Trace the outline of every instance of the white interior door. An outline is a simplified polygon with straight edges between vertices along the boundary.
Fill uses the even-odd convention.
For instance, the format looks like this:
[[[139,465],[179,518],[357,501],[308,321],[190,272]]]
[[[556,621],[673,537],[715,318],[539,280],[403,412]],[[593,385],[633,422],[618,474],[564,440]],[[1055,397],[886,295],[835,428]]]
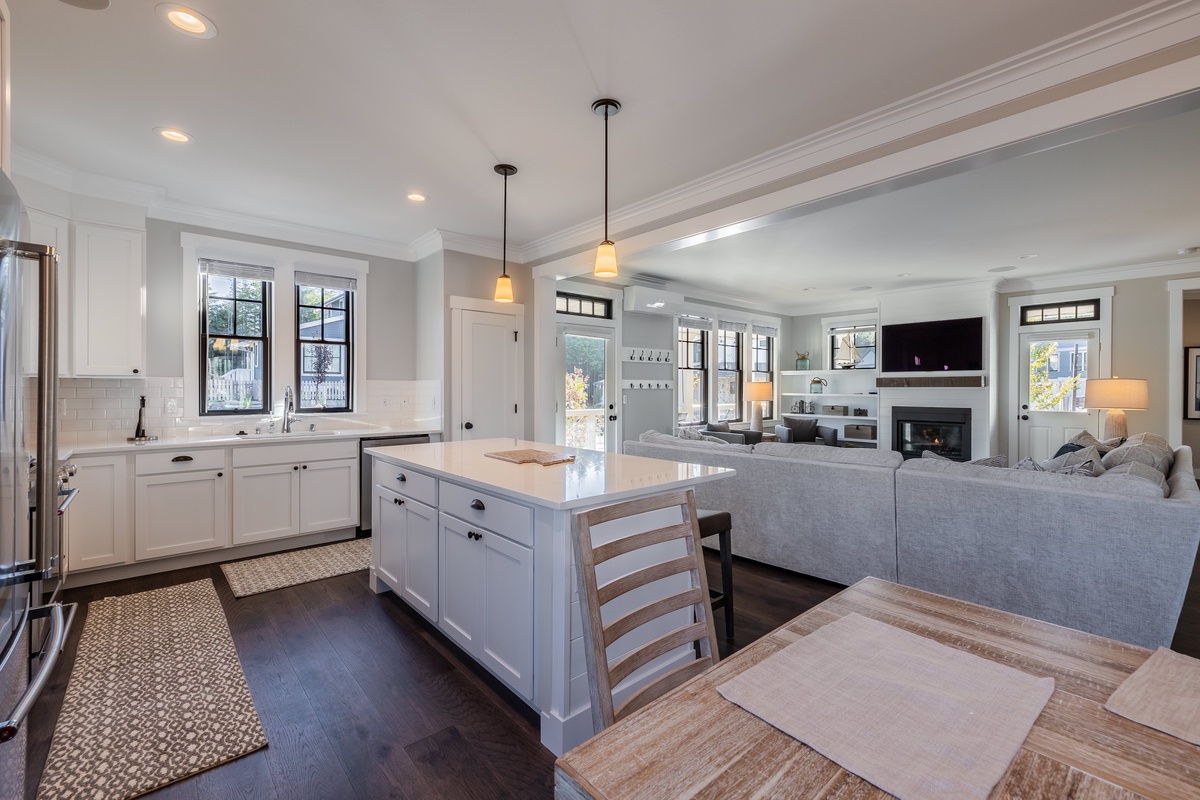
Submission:
[[[520,320],[513,315],[464,309],[459,312],[459,321],[456,336],[458,347],[455,385],[457,417],[457,431],[452,431],[452,436],[465,440],[496,438],[521,438],[523,434],[521,400],[523,389],[523,377],[520,335]]]
[[[616,367],[616,350],[613,330],[573,326],[560,326],[558,332],[559,365],[564,377],[558,402],[556,442],[568,446],[600,451],[615,452],[619,440],[617,399],[621,394],[615,381]]]
[[[1018,436],[1017,460],[1030,456],[1039,461],[1050,458],[1062,443],[1089,426],[1089,415],[1084,405],[1086,378],[1096,373],[1098,367],[1100,329],[1048,329],[1020,334],[1020,388],[1017,418]]]

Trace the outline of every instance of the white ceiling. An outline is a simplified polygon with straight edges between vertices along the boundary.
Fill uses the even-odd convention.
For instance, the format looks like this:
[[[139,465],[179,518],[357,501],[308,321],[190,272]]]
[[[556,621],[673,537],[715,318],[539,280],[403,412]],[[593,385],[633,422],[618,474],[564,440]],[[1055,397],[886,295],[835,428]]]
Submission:
[[[117,0],[105,11],[88,11],[50,0],[8,0],[13,19],[12,76],[13,131],[16,147],[74,170],[163,188],[168,203],[282,222],[408,247],[434,229],[498,240],[501,181],[491,167],[504,160],[520,169],[509,184],[509,243],[520,248],[589,222],[601,231],[603,123],[589,109],[597,97],[616,96],[624,108],[611,124],[611,208],[617,212],[697,179],[1136,9],[1138,0],[1007,0],[998,4],[955,0],[808,0],[658,0],[525,0],[521,3],[369,0],[340,4],[275,0],[198,0],[192,5],[217,23],[218,36],[202,41],[177,33],[159,21],[153,0]],[[1032,251],[1055,270],[1142,260],[1200,237],[1183,211],[1197,208],[1195,157],[1173,158],[1200,132],[1194,114],[1110,137],[1032,156],[685,250],[639,254],[624,266],[774,305],[810,285],[831,297],[851,285],[896,286],[900,281],[972,276]],[[177,147],[155,137],[159,126],[181,127],[195,142]],[[403,199],[413,189],[430,195],[424,206]]]

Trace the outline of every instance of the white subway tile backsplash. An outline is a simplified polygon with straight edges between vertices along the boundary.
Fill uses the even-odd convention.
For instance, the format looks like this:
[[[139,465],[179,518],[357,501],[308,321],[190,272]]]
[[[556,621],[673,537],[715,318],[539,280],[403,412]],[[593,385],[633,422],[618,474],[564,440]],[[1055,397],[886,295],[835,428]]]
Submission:
[[[108,408],[115,409],[121,407],[121,400],[118,398],[104,398],[100,399],[93,399],[91,402],[92,407],[97,408]]]
[[[121,379],[94,378],[90,380],[90,386],[104,388],[121,388]]]
[[[76,419],[105,419],[107,414],[107,409],[85,408],[81,408],[77,411],[69,412],[74,414]],[[63,419],[68,418],[64,416]]]
[[[89,387],[81,387],[72,390],[76,398],[102,398],[106,396],[106,389]],[[60,396],[62,396],[62,391],[60,388]]]
[[[106,388],[106,397],[127,398],[134,397],[135,393],[133,389],[127,388]]]

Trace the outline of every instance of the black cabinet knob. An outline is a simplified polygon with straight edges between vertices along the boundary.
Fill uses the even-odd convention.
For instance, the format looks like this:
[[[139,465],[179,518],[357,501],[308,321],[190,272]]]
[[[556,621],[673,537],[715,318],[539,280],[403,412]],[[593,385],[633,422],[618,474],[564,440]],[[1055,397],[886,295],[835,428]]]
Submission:
[[[407,479],[405,474],[401,473],[397,475],[397,480],[400,482],[406,482]]]
[[[218,472],[217,475],[217,477],[223,477],[223,472]]]
[[[132,371],[133,374],[138,374],[139,372],[139,370],[135,368]]]
[[[302,468],[303,470],[307,470],[307,465],[303,465]]]
[[[403,499],[398,498],[394,498],[393,502],[397,505],[403,505],[404,503]]]
[[[299,466],[298,465],[294,465],[293,468],[294,471],[298,471],[299,470]]]
[[[470,508],[481,511],[485,510],[485,506],[483,502],[477,498],[472,500],[470,504]]]

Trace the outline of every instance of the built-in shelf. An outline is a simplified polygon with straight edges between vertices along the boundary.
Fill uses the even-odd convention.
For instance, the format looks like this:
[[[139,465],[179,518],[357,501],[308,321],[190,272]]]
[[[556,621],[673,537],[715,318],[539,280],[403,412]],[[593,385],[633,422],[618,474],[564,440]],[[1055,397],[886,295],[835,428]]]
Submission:
[[[852,394],[832,393],[825,392],[819,393],[797,392],[782,392],[780,396],[785,397],[791,396],[800,397],[814,397],[837,398],[859,398],[877,400],[878,395],[857,393]]]

